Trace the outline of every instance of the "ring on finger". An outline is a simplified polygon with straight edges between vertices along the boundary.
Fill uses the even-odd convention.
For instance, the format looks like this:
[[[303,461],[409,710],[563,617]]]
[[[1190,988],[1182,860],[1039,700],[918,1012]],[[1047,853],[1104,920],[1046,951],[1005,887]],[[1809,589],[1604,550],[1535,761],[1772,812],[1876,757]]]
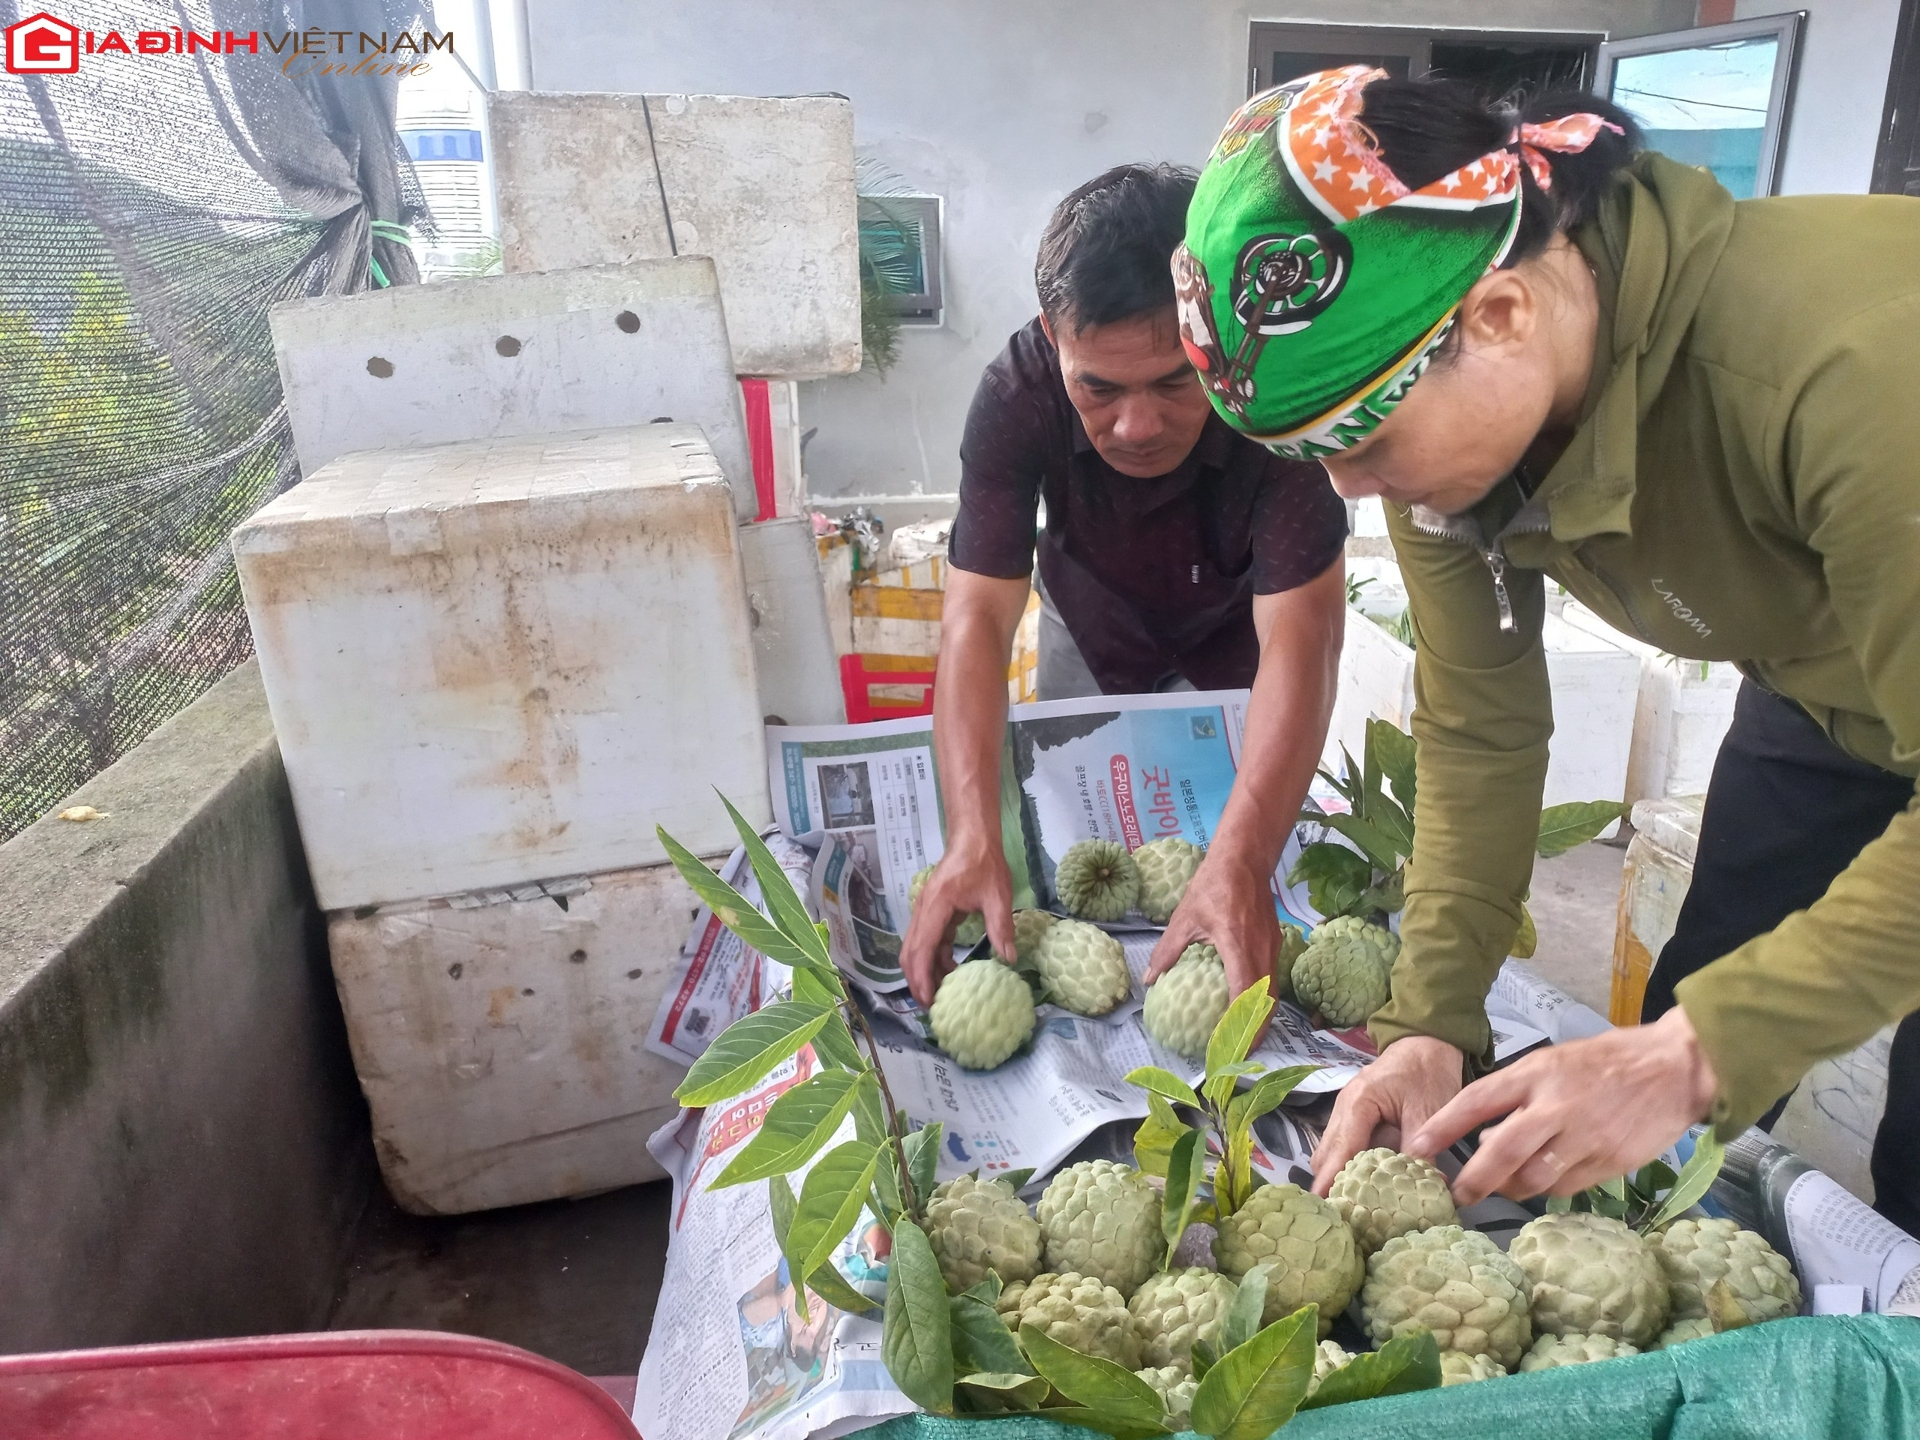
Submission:
[[[1543,1149],[1538,1156],[1538,1161],[1556,1178],[1562,1174],[1570,1167],[1570,1163],[1561,1159],[1550,1149]]]

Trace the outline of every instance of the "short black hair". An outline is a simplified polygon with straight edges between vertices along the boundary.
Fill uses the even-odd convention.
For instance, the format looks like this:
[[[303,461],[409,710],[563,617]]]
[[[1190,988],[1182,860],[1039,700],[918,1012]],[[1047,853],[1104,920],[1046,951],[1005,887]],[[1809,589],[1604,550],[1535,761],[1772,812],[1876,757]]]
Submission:
[[[1042,313],[1055,328],[1067,323],[1074,331],[1109,324],[1176,304],[1170,265],[1173,251],[1184,239],[1187,210],[1195,190],[1197,172],[1176,165],[1135,163],[1116,166],[1073,190],[1055,209],[1042,238],[1035,267],[1035,282]]]

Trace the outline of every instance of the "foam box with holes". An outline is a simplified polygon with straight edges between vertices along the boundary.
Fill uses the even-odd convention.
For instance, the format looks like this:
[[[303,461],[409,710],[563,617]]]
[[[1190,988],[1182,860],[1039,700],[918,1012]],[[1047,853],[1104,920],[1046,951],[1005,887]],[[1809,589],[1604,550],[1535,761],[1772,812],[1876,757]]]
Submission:
[[[665,420],[700,426],[734,492],[735,512],[744,519],[757,512],[742,399],[734,372],[714,264],[706,257],[684,257],[534,274],[497,276],[290,301],[273,307],[269,319],[298,459],[308,477],[343,453]]]
[[[402,1207],[419,1214],[450,1214],[588,1193],[664,1176],[644,1145],[648,1135],[679,1113],[671,1094],[685,1070],[646,1049],[651,1021],[672,977],[697,901],[672,866],[658,866],[583,877],[558,884],[333,914],[328,942],[356,1070],[370,1106],[376,1152],[388,1188]]]
[[[231,541],[315,890],[328,911],[664,861],[656,823],[700,854],[731,847],[733,834],[715,787],[760,825],[771,817],[749,611],[728,489],[699,430],[685,425],[639,426],[350,454],[323,467],[239,526]]]
[[[717,266],[737,368],[740,374],[801,379],[854,372],[861,362],[853,106],[842,96],[753,97],[669,94],[495,92],[488,97],[488,117],[505,268],[510,272],[543,271],[676,253],[711,255]]]

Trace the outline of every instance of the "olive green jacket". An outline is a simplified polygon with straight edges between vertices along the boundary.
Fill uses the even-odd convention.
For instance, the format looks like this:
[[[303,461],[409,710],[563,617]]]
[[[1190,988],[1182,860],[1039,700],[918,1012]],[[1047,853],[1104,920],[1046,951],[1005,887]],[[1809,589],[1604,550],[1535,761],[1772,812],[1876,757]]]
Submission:
[[[1441,1037],[1486,1062],[1491,1043],[1482,1001],[1513,939],[1530,877],[1553,715],[1541,642],[1545,574],[1622,630],[1679,656],[1736,661],[1752,680],[1798,702],[1851,754],[1907,777],[1920,773],[1920,201],[1895,197],[1804,197],[1735,202],[1707,173],[1647,154],[1622,175],[1599,220],[1574,236],[1596,273],[1602,312],[1583,424],[1529,500],[1511,479],[1463,517],[1387,509],[1415,620],[1419,810],[1392,1000],[1372,1022],[1378,1045],[1415,1032]],[[1845,1052],[1920,1005],[1920,804],[1912,805],[1855,859],[1819,902],[1679,984],[1677,992],[1721,1083],[1712,1117],[1725,1129],[1747,1126],[1820,1059]]]

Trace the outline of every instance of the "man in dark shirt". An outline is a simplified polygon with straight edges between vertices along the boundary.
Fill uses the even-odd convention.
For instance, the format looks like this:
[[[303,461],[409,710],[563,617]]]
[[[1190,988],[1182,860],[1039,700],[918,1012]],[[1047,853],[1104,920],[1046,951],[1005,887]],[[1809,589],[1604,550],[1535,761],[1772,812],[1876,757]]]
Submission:
[[[961,916],[983,911],[997,951],[1013,955],[1010,877],[1001,850],[999,770],[1006,714],[1005,670],[1034,569],[1038,504],[1045,500],[1046,524],[1037,541],[1042,610],[1039,698],[1190,688],[1252,688],[1241,771],[1205,860],[1154,953],[1156,974],[1197,938],[1218,945],[1236,992],[1268,969],[1280,936],[1269,882],[1320,755],[1332,706],[1344,611],[1345,510],[1319,466],[1280,460],[1215,417],[1180,343],[1169,257],[1182,238],[1194,174],[1171,166],[1119,166],[1071,193],[1053,213],[1035,266],[1041,313],[984,372],[963,436],[961,494],[944,605],[934,729],[947,831],[946,850],[910,921],[901,960],[916,997],[929,1004]]]

